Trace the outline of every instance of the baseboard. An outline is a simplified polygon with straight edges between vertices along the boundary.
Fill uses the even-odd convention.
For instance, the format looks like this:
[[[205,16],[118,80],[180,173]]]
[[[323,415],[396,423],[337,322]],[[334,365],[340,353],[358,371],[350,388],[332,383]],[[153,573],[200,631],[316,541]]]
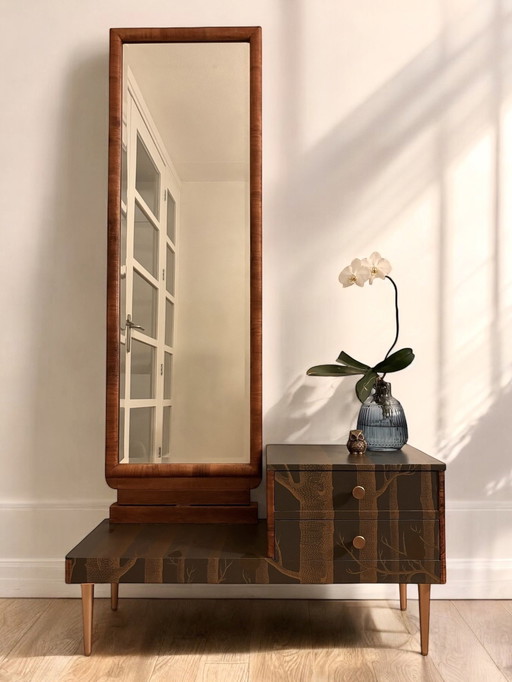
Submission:
[[[76,501],[31,501],[0,504],[0,527],[10,529],[8,536],[2,539],[5,559],[0,559],[0,597],[79,597],[79,585],[66,585],[64,581],[64,555],[106,516],[110,500]],[[446,513],[448,556],[446,585],[433,585],[432,594],[433,599],[512,599],[512,558],[508,558],[509,548],[505,540],[512,524],[512,503],[487,500],[471,502],[465,501],[448,503]],[[363,585],[127,585],[121,587],[121,595],[128,597],[153,598],[233,598],[392,599],[397,597],[396,585]],[[109,587],[98,585],[95,593],[100,597],[108,597]],[[415,588],[409,587],[411,599],[416,593]],[[479,555],[472,557],[466,556],[472,551]]]
[[[136,598],[252,598],[271,599],[278,598],[303,599],[397,599],[396,585],[255,585],[139,585],[127,584],[120,587],[120,596]],[[448,582],[444,585],[433,585],[432,590],[432,599],[512,599],[512,560],[448,560]],[[45,597],[49,598],[80,597],[79,585],[66,585],[64,581],[64,559],[49,559],[45,560],[0,560],[0,597]],[[96,592],[97,597],[108,597],[109,585],[97,585]],[[416,598],[415,586],[409,586],[409,597]]]

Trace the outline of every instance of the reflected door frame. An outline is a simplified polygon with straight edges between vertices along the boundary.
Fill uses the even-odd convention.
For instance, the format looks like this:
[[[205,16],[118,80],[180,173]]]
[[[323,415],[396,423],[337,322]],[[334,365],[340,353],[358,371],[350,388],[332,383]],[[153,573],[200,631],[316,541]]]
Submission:
[[[150,452],[141,460],[145,463],[160,463],[168,460],[170,455],[169,439],[163,436],[173,432],[169,422],[172,411],[172,385],[170,396],[164,395],[164,385],[168,385],[166,373],[171,370],[175,344],[167,344],[167,302],[171,302],[173,313],[171,326],[174,339],[176,332],[176,272],[177,254],[176,249],[179,218],[180,182],[167,155],[135,80],[128,68],[124,98],[123,131],[123,148],[126,152],[126,202],[121,201],[121,211],[126,221],[126,258],[120,269],[121,279],[125,279],[125,298],[121,305],[120,349],[121,357],[121,384],[120,415],[119,464],[127,464],[136,461],[130,454],[130,447],[134,447],[134,440],[131,436],[132,411],[138,409],[152,409],[151,425]],[[133,306],[134,273],[157,291],[156,322],[155,337],[146,330],[130,329],[131,350],[128,346],[126,320],[129,314],[133,324],[139,326],[140,321]],[[154,349],[151,386],[153,396],[142,398],[132,396],[133,342],[142,343]],[[136,257],[135,228],[137,209],[158,233],[156,265],[151,273]],[[158,210],[149,206],[136,187],[137,158],[140,141],[158,173],[159,179],[157,193]],[[167,291],[168,276],[167,249],[173,250],[174,260],[172,292]],[[171,200],[173,205],[173,242],[169,236],[168,222],[170,217],[169,204]],[[169,365],[164,361],[167,353],[171,359]],[[165,420],[166,409],[168,416]]]

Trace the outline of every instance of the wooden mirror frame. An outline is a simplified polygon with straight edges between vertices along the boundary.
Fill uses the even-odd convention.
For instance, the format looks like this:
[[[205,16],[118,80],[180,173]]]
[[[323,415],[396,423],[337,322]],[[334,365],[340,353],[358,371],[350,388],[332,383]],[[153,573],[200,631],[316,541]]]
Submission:
[[[207,27],[203,28],[138,28],[110,29],[109,109],[107,312],[106,443],[106,482],[118,491],[118,502],[111,506],[110,519],[116,522],[234,522],[257,522],[257,505],[250,502],[250,490],[261,482],[262,431],[261,380],[261,240],[262,172],[261,159],[262,145],[261,122],[261,27]],[[123,45],[130,43],[161,43],[165,42],[248,42],[250,54],[250,461],[246,463],[119,463],[119,417],[120,341],[119,337],[120,295],[119,273],[120,259],[122,121]]]

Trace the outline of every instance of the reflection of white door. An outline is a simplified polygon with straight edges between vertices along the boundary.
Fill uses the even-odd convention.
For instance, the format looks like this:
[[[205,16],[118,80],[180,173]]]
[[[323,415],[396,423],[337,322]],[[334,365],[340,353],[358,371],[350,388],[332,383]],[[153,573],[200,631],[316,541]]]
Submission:
[[[151,129],[151,120],[144,108],[141,96],[133,82],[128,81],[123,138],[125,168],[122,197],[120,349],[121,353],[120,409],[120,462],[136,463],[169,461],[171,449],[172,373],[174,346],[177,204],[179,188],[166,160],[159,150],[157,133]]]

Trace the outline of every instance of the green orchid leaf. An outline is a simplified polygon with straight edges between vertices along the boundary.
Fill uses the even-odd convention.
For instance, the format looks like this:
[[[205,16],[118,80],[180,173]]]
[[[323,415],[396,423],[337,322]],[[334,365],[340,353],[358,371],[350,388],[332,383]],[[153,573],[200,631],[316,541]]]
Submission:
[[[341,364],[361,370],[364,372],[370,369],[370,366],[360,362],[356,360],[343,351],[342,351],[338,357],[336,361]]]
[[[351,367],[329,364],[331,365],[320,365],[311,367],[307,371],[307,375],[312,376],[345,376],[363,374],[364,372],[355,368]]]
[[[369,369],[360,380],[356,383],[356,393],[361,403],[363,403],[369,396],[377,378],[377,372],[373,369]]]
[[[404,348],[397,351],[384,360],[377,364],[373,369],[377,372],[389,373],[399,371],[411,364],[415,357],[411,348]]]

